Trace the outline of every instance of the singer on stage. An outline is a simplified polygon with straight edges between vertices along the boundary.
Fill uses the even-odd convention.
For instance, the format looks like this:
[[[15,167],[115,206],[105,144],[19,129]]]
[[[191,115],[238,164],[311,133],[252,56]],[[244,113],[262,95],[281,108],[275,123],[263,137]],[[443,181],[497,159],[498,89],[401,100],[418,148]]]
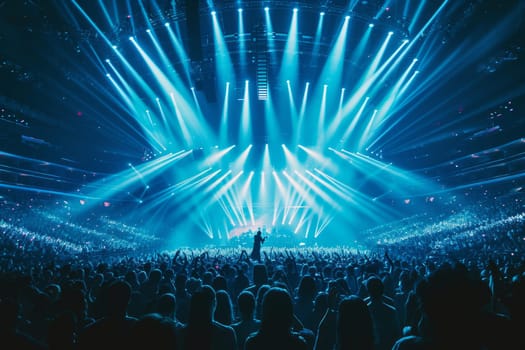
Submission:
[[[263,239],[261,230],[258,230],[254,238],[253,248],[251,254],[251,259],[260,262],[261,260],[261,246],[264,242],[266,238],[264,238]]]

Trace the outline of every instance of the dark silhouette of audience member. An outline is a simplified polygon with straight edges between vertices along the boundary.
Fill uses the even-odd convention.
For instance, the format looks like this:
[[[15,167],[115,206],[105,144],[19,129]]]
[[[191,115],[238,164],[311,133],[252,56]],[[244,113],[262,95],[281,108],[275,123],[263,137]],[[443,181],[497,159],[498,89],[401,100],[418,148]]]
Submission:
[[[289,293],[284,289],[275,287],[270,289],[264,294],[263,305],[263,312],[260,330],[253,335],[247,338],[245,345],[246,350],[264,350],[268,349],[277,350],[305,350],[308,348],[304,339],[291,330],[292,325],[294,318],[292,300]]]
[[[246,289],[246,290],[251,292],[255,295],[257,295],[258,291],[259,288],[263,285],[268,283],[268,275],[266,266],[262,264],[258,264],[253,266],[253,284],[247,288]]]
[[[136,318],[127,316],[127,309],[131,296],[131,286],[126,282],[117,280],[110,285],[105,289],[104,308],[106,311],[106,315],[92,324],[86,327],[79,335],[78,344],[80,349],[96,349],[119,348],[126,344],[132,328],[137,321]]]
[[[238,346],[240,350],[244,349],[244,344],[247,337],[251,334],[259,330],[260,326],[260,321],[254,318],[255,306],[255,298],[252,293],[247,291],[242,291],[239,295],[237,299],[238,308],[240,317],[240,321],[232,325],[232,326],[236,333]]]
[[[177,320],[176,315],[176,300],[175,296],[171,293],[164,293],[158,298],[156,308],[156,313],[157,313],[164,318],[169,320],[174,323],[177,329],[182,328],[183,325]]]
[[[399,339],[394,346],[393,350],[423,350],[446,349],[456,350],[501,349],[523,349],[523,342],[519,343],[520,338],[511,325],[510,320],[499,316],[487,310],[490,303],[490,291],[487,286],[469,278],[467,270],[460,264],[453,265],[445,264],[418,285],[417,291],[422,307],[422,317],[419,327],[419,336],[411,335]]]
[[[199,349],[200,350],[237,350],[236,336],[233,328],[216,322],[213,318],[216,302],[215,292],[210,286],[204,285],[201,289],[194,292],[191,298],[188,323],[182,330],[182,349],[189,350]]]
[[[294,313],[299,319],[305,327],[311,330],[315,330],[314,300],[316,296],[317,292],[317,288],[316,283],[313,277],[307,275],[301,278],[297,292],[297,296],[294,301]]]
[[[63,312],[57,315],[50,323],[48,327],[48,331],[47,340],[48,349],[67,350],[74,349],[75,337],[76,325],[76,321],[75,316],[72,312],[68,311],[69,312]]]
[[[178,343],[177,330],[171,319],[165,318],[158,314],[157,313],[143,315],[133,326],[130,333],[128,349],[138,349],[136,350],[150,349],[153,345],[156,350],[178,350]]]
[[[0,299],[0,339],[2,343],[8,345],[13,349],[25,349],[29,350],[36,349],[45,349],[45,346],[39,343],[34,339],[32,337],[17,330],[17,319],[19,312],[19,304],[12,300],[6,298],[4,299]]]
[[[216,292],[216,306],[214,316],[215,321],[219,322],[225,325],[231,325],[233,322],[233,309],[232,305],[231,300],[228,293],[224,290],[220,290]]]
[[[372,319],[368,308],[365,302],[359,297],[353,295],[340,301],[336,329],[337,334],[336,339],[336,350],[374,350],[374,331]]]
[[[262,238],[262,233],[259,229],[254,237],[254,239],[252,251],[250,256],[252,260],[260,262],[261,260],[261,246],[264,242],[266,238]]]
[[[255,318],[260,320],[262,317],[262,308],[264,296],[267,291],[272,287],[268,284],[264,284],[257,290],[256,295],[256,303]],[[250,290],[248,288],[246,291],[254,293]]]
[[[318,328],[321,321],[325,314],[328,309],[328,293],[324,292],[319,292],[315,298],[314,301],[314,307],[313,311],[314,315],[314,326],[311,330],[315,332]]]
[[[187,291],[186,287],[187,279],[187,275],[183,273],[178,273],[175,278],[175,286],[176,290],[175,294],[177,306],[176,311],[176,319],[183,323],[187,323],[188,321],[189,312],[190,296]]]
[[[233,298],[235,298],[245,289],[249,287],[250,283],[248,276],[246,276],[245,269],[247,270],[248,266],[244,263],[237,269],[237,274],[234,279],[233,282]],[[255,292],[254,295],[256,294]]]
[[[388,304],[384,301],[383,294],[384,288],[382,280],[376,276],[372,276],[367,279],[366,284],[366,288],[369,294],[370,299],[367,305],[370,311],[374,327],[374,334],[376,349],[381,350],[390,350],[401,334],[400,327],[398,321],[399,318],[396,310],[394,306]]]

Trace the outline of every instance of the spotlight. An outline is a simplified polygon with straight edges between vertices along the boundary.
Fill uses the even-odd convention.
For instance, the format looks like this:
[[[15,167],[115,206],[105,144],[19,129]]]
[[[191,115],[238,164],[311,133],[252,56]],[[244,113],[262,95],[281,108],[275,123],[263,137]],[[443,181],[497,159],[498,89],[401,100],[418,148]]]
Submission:
[[[116,50],[118,48],[116,47],[118,46],[114,45],[111,47]]]
[[[348,15],[346,16],[345,17],[346,20],[350,19],[350,16]]]
[[[216,11],[211,11],[211,15],[214,16],[216,15]]]
[[[371,22],[369,25],[370,28],[373,28],[374,26],[373,22],[372,24]]]
[[[238,12],[242,12],[243,10],[244,9],[240,8],[239,7]]]
[[[129,38],[130,41],[133,41],[134,39],[131,35]]]
[[[320,11],[320,16],[324,16],[325,14],[325,13],[323,10],[321,13]]]
[[[150,29],[146,29],[146,32],[149,33],[152,31]]]
[[[264,9],[265,11],[269,11],[269,7],[265,7]]]
[[[415,58],[414,57],[413,62],[417,62],[418,60],[419,59]]]
[[[295,13],[299,10],[296,8],[294,8],[293,11]]]
[[[389,34],[387,35],[393,35],[394,34],[393,31],[391,31],[387,33]]]
[[[110,63],[110,60],[108,59],[106,59],[105,62]]]
[[[165,24],[166,27],[169,27],[170,25],[169,21],[168,23],[167,21]]]
[[[108,72],[106,75],[109,79],[110,75]]]

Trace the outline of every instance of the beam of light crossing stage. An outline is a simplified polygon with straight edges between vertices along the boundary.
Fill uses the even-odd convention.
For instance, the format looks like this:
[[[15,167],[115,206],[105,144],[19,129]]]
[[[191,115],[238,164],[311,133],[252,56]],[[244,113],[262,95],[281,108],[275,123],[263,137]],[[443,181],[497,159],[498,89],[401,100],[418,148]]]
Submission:
[[[162,71],[151,59],[135,40],[132,36],[130,40],[133,44],[155,77],[158,85],[164,94],[166,99],[170,99],[169,92],[173,92],[179,108],[184,116],[189,121],[192,128],[192,133],[205,140],[211,133],[206,123],[203,119],[202,114],[197,114],[190,106],[187,99],[181,94],[182,90],[174,87],[168,78]],[[178,86],[184,86],[180,81]]]
[[[184,202],[179,201],[180,205],[179,210],[176,214],[176,218],[179,219],[188,215],[192,211],[199,212],[198,208],[202,207],[203,203],[207,203],[209,200],[210,194],[215,188],[219,186],[222,181],[232,172],[229,170],[222,175],[210,184],[209,184],[202,190],[195,194],[196,191],[189,196],[185,196]]]
[[[373,126],[377,124],[376,119],[377,113],[378,115],[378,111],[376,108],[369,119],[367,124],[359,139],[357,147],[358,150],[364,150],[365,148],[365,144],[369,138],[371,133],[373,129]]]
[[[299,143],[301,136],[302,138],[303,130],[304,120],[306,109],[308,99],[308,95],[310,83],[306,81],[302,100],[299,114],[297,120],[297,125],[295,129],[294,136],[293,145],[297,145]]]
[[[181,113],[179,109],[173,92],[170,92],[170,97],[178,125],[178,129],[180,130],[181,138],[183,140],[183,144],[187,147],[191,147],[192,145],[192,138],[191,134]]]
[[[226,82],[225,92],[224,97],[222,113],[221,114],[220,129],[219,134],[220,132],[219,138],[221,145],[227,144],[228,140],[228,127],[229,129],[228,123],[229,117],[228,119],[229,107],[229,97],[230,83]]]
[[[297,81],[298,73],[298,43],[297,39],[298,35],[298,10],[294,8],[291,22],[289,30],[288,37],[283,54],[279,76],[279,80],[282,81],[290,80],[290,81],[294,86]]]
[[[287,80],[286,82],[288,94],[289,102],[290,114],[290,118],[292,122],[292,130],[296,130],[295,129],[297,118],[297,112],[295,104],[291,85],[290,80]]]
[[[320,152],[302,145],[298,145],[298,148],[302,150],[306,153],[309,158],[311,158],[324,169],[327,170],[331,170],[329,171],[335,172],[339,171],[339,169],[335,163],[329,158],[325,156]]]
[[[191,81],[190,72],[190,68],[188,63],[189,61],[187,54],[182,44],[173,31],[170,24],[167,22],[165,26],[167,30],[170,40],[181,63],[182,64],[186,82],[189,84]]]
[[[242,8],[238,8],[238,32],[239,50],[239,54],[240,64],[243,70],[245,69],[247,61],[246,56],[246,48],[245,35],[243,18],[243,14],[244,12]]]
[[[250,144],[245,149],[231,164],[231,169],[232,167],[234,171],[237,170],[243,170],[245,167],[248,157],[253,146],[254,145]]]
[[[331,86],[338,87],[341,85],[342,75],[344,64],[344,56],[346,49],[347,38],[350,16],[345,16],[344,22],[341,26],[339,33],[331,50],[320,74],[319,81],[325,84],[329,82]]]
[[[398,80],[395,85],[391,88],[389,94],[385,98],[380,104],[381,111],[377,116],[377,118],[373,125],[370,125],[370,128],[367,127],[361,138],[358,149],[362,150],[365,143],[369,142],[369,139],[374,136],[374,134],[380,130],[382,124],[389,119],[392,114],[390,110],[394,104],[396,100],[400,95],[399,92],[403,84],[407,78],[414,66],[418,60],[414,58],[412,62],[409,66]],[[377,139],[369,146],[372,146],[379,139]],[[373,133],[369,132],[373,129]]]
[[[326,126],[325,125],[327,103],[327,91],[328,85],[324,84],[323,88],[321,101],[318,121],[317,130],[322,131],[320,130],[325,130]],[[324,132],[320,132],[318,133],[317,142],[317,147],[319,147],[325,144],[325,136]]]
[[[212,170],[212,168],[208,168],[206,169],[175,184],[176,185],[169,186],[164,189],[157,192],[151,196],[150,201],[159,203],[164,201],[175,195],[185,191],[190,188],[196,185],[200,179]]]
[[[238,195],[238,189],[236,185],[239,177],[245,173],[241,170],[232,185],[227,188],[225,194],[220,198],[226,198],[229,206],[234,213],[238,220],[240,226],[247,226],[248,224],[244,211],[243,207],[243,203]]]
[[[347,140],[351,139],[352,133],[355,130],[356,126],[360,119],[364,111],[369,100],[369,97],[366,97],[361,106],[354,117],[353,116],[352,121],[346,129],[344,133],[341,138],[343,140]]]
[[[264,9],[265,15],[265,20],[267,35],[267,40],[268,50],[271,60],[272,63],[277,63],[277,59],[274,40],[273,37],[273,27],[270,15],[269,7],[265,7]]]
[[[218,21],[217,16],[215,11],[212,11],[212,18],[213,28],[214,36],[213,34],[214,42],[216,63],[217,81],[219,87],[222,88],[229,81],[235,81],[235,76],[232,68],[233,66],[228,48],[224,40],[223,33]]]
[[[124,191],[129,187],[136,184],[138,180],[142,183],[148,183],[151,178],[157,176],[169,168],[172,164],[177,162],[191,154],[191,151],[182,150],[176,153],[172,153],[164,155],[147,163],[142,164],[134,169],[127,169],[119,173],[107,177],[102,180],[98,181],[101,185],[100,189],[95,191],[91,196],[100,197],[109,197],[117,193]]]
[[[318,169],[313,170],[335,186],[347,196],[353,198],[353,203],[357,203],[351,207],[365,217],[368,217],[374,219],[388,215],[394,216],[395,212],[391,207],[373,200],[372,198],[342,182]],[[344,219],[354,219],[349,217]]]
[[[320,206],[312,195],[308,193],[308,191],[295,180],[285,171],[282,171],[283,174],[287,179],[291,185],[295,190],[296,191],[300,193],[305,202],[309,204],[316,212],[320,212],[322,207],[323,206]]]
[[[239,131],[239,142],[241,146],[249,145],[253,136],[252,133],[252,127],[251,123],[250,112],[249,81],[246,79],[245,83],[243,99],[242,107],[241,124]]]
[[[374,74],[370,79],[365,80],[363,75],[361,79],[358,90],[353,93],[351,98],[347,101],[343,108],[342,114],[344,119],[352,110],[368,91],[370,87],[375,86],[376,80],[380,77],[383,72],[398,55],[402,50],[409,42],[405,39],[402,43],[392,54],[381,66]],[[374,93],[377,91],[370,91],[370,93]]]
[[[312,56],[310,64],[311,66],[315,66],[317,63],[320,48],[322,33],[323,25],[325,14],[324,10],[323,12],[320,12],[319,18],[318,22],[314,39],[314,45],[312,51]]]
[[[233,149],[237,146],[236,145],[232,145],[224,149],[218,151],[207,156],[202,162],[202,163],[208,165],[206,166],[211,166],[218,162],[224,157]]]
[[[134,117],[141,126],[143,131],[149,137],[145,141],[159,153],[166,148],[162,142],[162,141],[157,138],[162,135],[158,132],[153,133],[147,126],[144,122],[143,118],[138,118],[143,114],[135,110],[135,105],[118,84],[109,73],[106,76],[113,85],[124,101],[128,106],[130,115]],[[129,126],[133,128],[133,126],[127,120],[123,119],[124,123]],[[148,119],[152,122],[149,124],[153,124],[151,117]],[[156,128],[152,131],[157,131]]]
[[[315,195],[319,197],[328,204],[329,204],[329,206],[337,211],[342,212],[343,208],[340,204],[335,201],[325,192],[316,184],[296,170],[295,169],[295,174],[305,183],[307,184],[308,188],[312,190],[315,194]]]

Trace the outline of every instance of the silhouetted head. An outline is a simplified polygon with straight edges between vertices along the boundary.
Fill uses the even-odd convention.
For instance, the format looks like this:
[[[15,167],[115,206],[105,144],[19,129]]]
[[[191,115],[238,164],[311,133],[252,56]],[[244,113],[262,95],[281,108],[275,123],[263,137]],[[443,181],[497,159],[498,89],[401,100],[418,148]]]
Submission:
[[[367,278],[366,284],[366,288],[369,294],[371,299],[378,299],[382,297],[384,290],[384,286],[382,281],[379,277],[375,276],[374,276]]]
[[[317,287],[315,281],[312,276],[307,275],[302,277],[299,284],[298,291],[298,296],[299,298],[303,298],[311,300],[313,300],[317,292]]]
[[[223,290],[227,290],[227,282],[224,276],[217,276],[213,281],[213,287],[215,290],[216,291]]]
[[[266,284],[268,280],[268,276],[266,266],[262,264],[257,264],[253,266],[253,280],[255,284],[259,286],[263,284]]]
[[[160,350],[165,349],[176,350],[178,345],[176,328],[174,323],[158,314],[146,314],[133,326],[130,336],[130,343],[131,349],[145,349],[153,347]]]
[[[198,290],[193,293],[191,298],[190,305],[190,309],[189,313],[188,324],[190,326],[202,324],[211,324],[213,317],[215,307],[216,303],[216,295],[214,290],[210,286],[204,285]]]
[[[112,316],[125,316],[127,308],[130,301],[132,289],[128,282],[117,280],[110,285],[107,290],[107,306],[108,314]]]
[[[160,296],[157,303],[157,311],[161,316],[168,317],[172,319],[173,319],[175,314],[176,308],[176,300],[175,296],[171,293],[165,293]]]
[[[273,287],[269,289],[264,296],[262,307],[261,331],[271,334],[289,332],[293,321],[293,307],[292,300],[289,293],[285,289]]]
[[[370,313],[366,303],[360,298],[354,295],[342,300],[339,305],[337,324],[337,337],[338,349],[373,349],[374,344],[373,325]]]
[[[244,291],[239,294],[237,300],[239,311],[243,319],[251,319],[253,316],[255,308],[255,299],[254,294],[248,291]]]
[[[224,290],[220,290],[216,292],[216,308],[214,314],[214,320],[223,324],[228,325],[232,324],[233,320],[233,310],[230,298],[228,293]]]

